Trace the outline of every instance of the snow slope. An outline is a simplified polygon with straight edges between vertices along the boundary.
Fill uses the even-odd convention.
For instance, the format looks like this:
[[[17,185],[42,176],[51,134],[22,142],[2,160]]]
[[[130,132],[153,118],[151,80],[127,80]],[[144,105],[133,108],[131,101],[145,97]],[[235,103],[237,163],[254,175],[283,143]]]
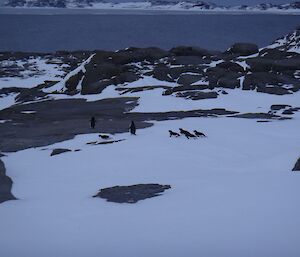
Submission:
[[[0,241],[1,252],[5,257],[44,256],[61,256],[66,257],[95,256],[170,256],[174,257],[185,256],[231,257],[299,256],[300,248],[298,243],[300,222],[300,209],[297,198],[300,192],[299,184],[300,180],[299,174],[290,172],[292,164],[298,155],[300,139],[298,131],[300,120],[299,114],[295,120],[259,124],[252,120],[223,118],[187,119],[176,121],[159,122],[149,129],[139,130],[136,137],[125,134],[116,135],[115,139],[126,139],[126,141],[110,145],[92,146],[85,144],[98,138],[96,134],[79,136],[72,140],[49,146],[45,151],[39,148],[22,151],[4,158],[9,174],[15,182],[13,192],[20,200],[1,204],[0,225],[4,235]],[[159,197],[142,201],[134,205],[109,203],[104,200],[92,197],[100,188],[118,185],[128,185],[138,183],[155,183],[170,184],[172,188]],[[167,129],[177,130],[180,126],[190,130],[199,129],[208,135],[206,139],[190,140],[183,138],[169,139]],[[50,157],[51,148],[64,147],[83,150]]]
[[[111,135],[114,140],[126,139],[118,143],[102,145],[91,145],[86,143],[98,140],[102,122],[97,122],[96,133],[77,136],[73,139],[45,147],[28,149],[14,153],[8,153],[2,159],[6,165],[7,175],[13,179],[13,193],[19,200],[0,203],[0,226],[1,230],[0,257],[122,257],[154,257],[197,257],[201,256],[212,257],[298,257],[300,253],[299,239],[300,235],[299,173],[290,171],[299,156],[300,134],[300,112],[283,116],[293,119],[258,123],[256,119],[222,118],[191,118],[158,122],[153,120],[155,126],[145,129],[138,129],[136,137],[128,133]],[[125,94],[121,96],[139,96],[139,104],[132,112],[158,112],[220,108],[242,112],[269,112],[271,104],[287,104],[299,108],[300,92],[279,96],[238,89],[226,89],[227,95],[220,93],[218,98],[195,101],[170,95],[162,96],[162,88]],[[141,201],[136,204],[118,204],[92,197],[99,189],[119,185],[130,185],[139,183],[152,183],[169,184],[172,188],[158,197]],[[49,94],[52,99],[83,98],[92,101],[108,98],[120,97],[120,87],[135,88],[143,86],[177,86],[177,83],[164,82],[149,76],[143,76],[135,82],[108,86],[98,95],[81,95]],[[168,129],[178,132],[179,128],[203,131],[208,137],[199,139],[169,138]],[[85,65],[92,59],[88,59],[53,86],[44,90],[50,92],[59,91],[64,92],[67,79],[80,71],[85,72]],[[14,104],[14,94],[4,95],[0,102],[0,109]],[[73,151],[54,156],[49,156],[54,148],[67,148]],[[245,57],[240,63],[246,68]],[[25,111],[30,115],[35,111]]]

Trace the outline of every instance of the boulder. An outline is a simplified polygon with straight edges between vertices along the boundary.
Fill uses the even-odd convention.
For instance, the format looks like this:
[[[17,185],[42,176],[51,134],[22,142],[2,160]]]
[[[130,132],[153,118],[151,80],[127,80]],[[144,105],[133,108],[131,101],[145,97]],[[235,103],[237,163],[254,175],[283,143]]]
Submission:
[[[109,202],[122,203],[128,203],[132,204],[138,202],[138,201],[159,196],[166,190],[171,188],[171,186],[169,185],[151,184],[136,184],[138,185],[124,186],[116,186],[102,189],[93,197],[99,197],[105,199]]]
[[[256,44],[248,43],[236,43],[226,51],[229,53],[234,54],[235,54],[243,56],[246,56],[254,54],[259,52],[258,46]]]
[[[226,70],[232,72],[242,73],[244,72],[244,68],[240,65],[234,62],[229,61],[225,61],[225,62],[220,63],[215,66]]]
[[[240,87],[240,81],[239,79],[240,75],[235,73],[232,73],[228,72],[228,73],[218,79],[216,87],[228,88],[232,89]]]

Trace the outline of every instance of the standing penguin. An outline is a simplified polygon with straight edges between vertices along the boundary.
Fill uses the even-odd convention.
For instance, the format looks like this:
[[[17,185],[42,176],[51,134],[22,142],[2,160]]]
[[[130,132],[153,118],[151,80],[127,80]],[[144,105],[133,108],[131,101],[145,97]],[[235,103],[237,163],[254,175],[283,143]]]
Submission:
[[[136,135],[136,127],[134,122],[132,120],[130,127],[129,126],[130,132],[131,134]]]
[[[93,130],[95,127],[96,121],[95,117],[91,117],[90,121],[90,125]]]

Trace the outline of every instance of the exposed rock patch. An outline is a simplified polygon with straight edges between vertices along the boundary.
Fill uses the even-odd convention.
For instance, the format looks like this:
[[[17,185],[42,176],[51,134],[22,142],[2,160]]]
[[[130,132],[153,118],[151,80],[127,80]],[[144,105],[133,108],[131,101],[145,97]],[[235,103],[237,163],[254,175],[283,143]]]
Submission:
[[[10,200],[15,200],[16,198],[12,195],[11,191],[13,182],[12,181],[7,175],[6,177],[6,171],[5,166],[2,160],[0,158],[0,203]]]
[[[70,149],[58,148],[56,149],[54,149],[51,154],[51,156],[57,155],[67,152],[71,152],[71,150]]]
[[[258,53],[258,49],[259,50],[257,45],[250,43],[235,43],[227,52],[234,54],[236,54],[244,56],[252,55],[253,54]]]
[[[293,169],[291,170],[294,171],[300,171],[300,159],[299,157]]]
[[[138,185],[124,186],[118,186],[107,188],[102,189],[93,197],[99,197],[105,199],[109,202],[122,203],[135,203],[141,200],[146,200],[144,199],[156,197],[160,195],[166,190],[171,188],[171,186],[170,185],[148,184],[136,184]]]

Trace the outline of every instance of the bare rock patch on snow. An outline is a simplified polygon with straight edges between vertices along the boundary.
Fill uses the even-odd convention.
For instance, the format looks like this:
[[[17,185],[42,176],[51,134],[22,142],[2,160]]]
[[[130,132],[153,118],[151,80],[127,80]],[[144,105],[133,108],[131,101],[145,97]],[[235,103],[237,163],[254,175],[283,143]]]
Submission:
[[[101,189],[94,197],[99,197],[105,199],[109,202],[122,203],[135,203],[141,200],[144,200],[148,198],[151,198],[159,196],[166,190],[171,188],[171,186],[169,185],[151,184],[135,184],[137,185],[125,186],[116,186],[108,188]]]
[[[0,158],[0,203],[10,200],[14,200],[16,199],[11,192],[13,182],[12,181],[10,177],[6,176],[6,169],[4,164],[2,160]]]
[[[56,148],[58,149],[54,149],[51,154],[51,156],[57,155],[68,152],[72,152],[71,151],[70,149],[60,148]]]
[[[299,157],[293,169],[291,170],[294,171],[300,171],[300,159]]]

